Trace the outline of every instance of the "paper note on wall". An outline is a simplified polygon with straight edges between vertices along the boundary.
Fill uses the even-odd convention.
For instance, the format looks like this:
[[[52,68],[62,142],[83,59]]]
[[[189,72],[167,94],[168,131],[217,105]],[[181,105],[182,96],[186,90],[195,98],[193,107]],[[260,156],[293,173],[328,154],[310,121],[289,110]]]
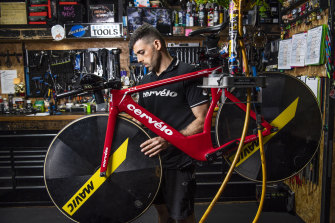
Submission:
[[[281,40],[279,43],[278,61],[278,69],[291,69],[290,60],[292,44],[291,39],[286,39],[288,40]]]
[[[294,67],[301,67],[305,66],[306,45],[306,43],[307,33],[299,33],[301,34],[296,34],[292,36],[292,43],[291,56],[291,60],[290,65]]]
[[[311,90],[314,94],[317,99],[318,97],[318,88],[319,78],[317,77],[306,77],[306,84]]]
[[[307,52],[305,60],[305,64],[308,65],[316,65],[320,64],[321,56],[321,49],[323,37],[323,26],[319,26],[317,27],[307,31],[307,48],[306,52]]]
[[[14,78],[17,78],[17,70],[0,70],[1,84],[1,93],[4,94],[8,94],[15,93],[14,86],[14,82],[13,84]]]

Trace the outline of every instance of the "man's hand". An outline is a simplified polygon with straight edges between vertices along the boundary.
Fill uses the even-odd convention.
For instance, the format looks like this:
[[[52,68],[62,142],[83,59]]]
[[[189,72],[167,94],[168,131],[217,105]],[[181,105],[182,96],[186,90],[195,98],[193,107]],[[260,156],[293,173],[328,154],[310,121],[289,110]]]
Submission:
[[[146,141],[140,145],[141,149],[142,147],[141,152],[144,152],[144,154],[150,156],[148,157],[152,157],[160,153],[161,151],[166,149],[169,145],[169,144],[166,140],[161,137],[157,136],[159,137],[155,137]]]

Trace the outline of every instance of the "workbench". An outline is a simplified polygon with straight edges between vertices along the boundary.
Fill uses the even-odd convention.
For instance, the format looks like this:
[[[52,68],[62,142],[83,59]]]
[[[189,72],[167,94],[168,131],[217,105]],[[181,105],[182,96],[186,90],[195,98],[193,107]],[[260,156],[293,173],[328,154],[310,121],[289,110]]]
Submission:
[[[85,116],[85,113],[65,113],[61,115],[36,116],[12,115],[4,115],[0,116],[0,131],[25,131],[29,130],[36,131],[44,131],[42,130],[51,131],[56,131],[61,129],[69,123],[74,120]]]

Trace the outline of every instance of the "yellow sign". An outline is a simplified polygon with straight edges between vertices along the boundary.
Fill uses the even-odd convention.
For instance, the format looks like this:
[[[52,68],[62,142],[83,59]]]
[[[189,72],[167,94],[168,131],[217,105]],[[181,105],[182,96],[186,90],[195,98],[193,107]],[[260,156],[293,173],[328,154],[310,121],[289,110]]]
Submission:
[[[0,24],[2,25],[7,24],[5,25],[14,24],[27,24],[26,4],[25,2],[0,2]]]
[[[269,135],[264,137],[263,142],[263,144],[265,144],[274,136],[285,126],[295,117],[297,107],[298,103],[299,97],[298,97],[280,114],[269,124],[278,128],[278,131],[275,132]],[[239,157],[239,159],[236,165],[236,168],[246,160],[260,148],[258,140],[246,144],[243,148]],[[230,162],[233,162],[235,155],[236,154],[234,154],[229,157]]]
[[[109,161],[105,177],[100,177],[100,168],[95,172],[91,178],[87,180],[87,181],[70,199],[62,208],[65,212],[71,216],[79,209],[108,178],[124,161],[126,158],[128,143],[128,137],[117,150],[110,156]]]

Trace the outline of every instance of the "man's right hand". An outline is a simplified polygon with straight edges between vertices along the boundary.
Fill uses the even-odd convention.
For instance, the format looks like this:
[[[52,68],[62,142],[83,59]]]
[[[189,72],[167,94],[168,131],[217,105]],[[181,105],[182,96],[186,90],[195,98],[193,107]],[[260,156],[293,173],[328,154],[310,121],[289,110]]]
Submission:
[[[155,137],[146,141],[139,146],[143,149],[141,149],[141,152],[144,152],[144,154],[150,156],[148,157],[152,157],[158,154],[162,151],[166,149],[170,144],[170,143],[161,137],[157,136],[159,137]]]

